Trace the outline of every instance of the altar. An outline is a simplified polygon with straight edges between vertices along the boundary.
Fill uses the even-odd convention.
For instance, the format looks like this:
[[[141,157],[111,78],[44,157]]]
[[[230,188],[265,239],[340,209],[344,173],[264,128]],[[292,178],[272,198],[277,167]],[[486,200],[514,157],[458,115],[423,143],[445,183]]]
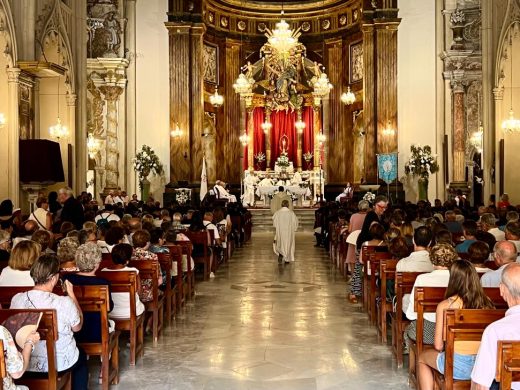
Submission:
[[[279,187],[283,186],[285,191],[292,196],[298,206],[302,207],[306,205],[310,206],[319,201],[320,195],[324,193],[325,181],[324,171],[317,170],[296,172],[282,171],[278,170],[272,171],[258,171],[248,170],[244,172],[243,189],[243,203],[250,206],[262,204],[267,207],[270,203],[272,196],[279,191]]]

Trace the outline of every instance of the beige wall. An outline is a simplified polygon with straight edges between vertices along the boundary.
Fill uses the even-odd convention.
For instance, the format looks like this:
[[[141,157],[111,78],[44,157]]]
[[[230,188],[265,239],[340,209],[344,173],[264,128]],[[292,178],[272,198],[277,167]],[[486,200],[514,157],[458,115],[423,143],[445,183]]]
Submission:
[[[399,27],[398,38],[398,122],[399,178],[404,177],[404,165],[410,154],[410,146],[413,144],[430,145],[434,153],[441,155],[442,150],[436,150],[436,62],[437,58],[435,36],[435,0],[399,0],[399,15],[402,21]],[[415,182],[406,181],[405,186],[407,200],[415,201],[417,196]],[[435,178],[431,176],[429,187],[429,198],[432,200],[438,197]],[[442,197],[442,188],[439,193]]]
[[[8,174],[9,170],[8,161],[8,127],[6,122],[5,126],[0,128],[0,138],[3,142],[0,142],[0,177],[3,178],[0,182],[0,201],[6,199],[8,196]],[[4,55],[0,55],[0,113],[4,114],[6,121],[9,121],[8,112],[8,89],[7,74],[6,70],[7,66],[7,61]],[[0,49],[5,47],[6,43],[5,39],[1,33],[0,35]]]
[[[137,34],[136,50],[137,80],[137,136],[136,149],[139,150],[143,144],[150,146],[156,153],[163,164],[166,173],[164,178],[150,176],[151,190],[156,200],[162,201],[162,196],[165,184],[169,183],[169,173],[170,169],[169,158],[170,138],[169,119],[169,69],[168,46],[168,34],[164,24],[167,19],[167,0],[148,0],[136,2]],[[131,166],[126,169],[133,169]]]

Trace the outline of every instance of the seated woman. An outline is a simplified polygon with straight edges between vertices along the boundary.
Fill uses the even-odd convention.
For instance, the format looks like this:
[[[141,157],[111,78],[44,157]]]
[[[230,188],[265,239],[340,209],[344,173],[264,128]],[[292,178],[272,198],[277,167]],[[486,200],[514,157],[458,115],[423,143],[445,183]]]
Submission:
[[[113,247],[111,254],[113,265],[103,269],[103,271],[135,271],[138,276],[139,272],[136,268],[127,266],[132,256],[133,250],[131,245],[122,243],[123,244],[118,244]],[[113,301],[113,309],[109,314],[109,318],[118,319],[130,318],[130,299],[129,294],[123,293],[116,293],[112,292],[111,297]],[[138,290],[135,297],[136,303],[136,315],[139,316],[144,312],[145,308],[139,298],[140,282],[138,277]]]
[[[24,343],[21,352],[19,351],[11,334],[4,326],[0,326],[0,339],[3,343],[3,351],[5,359],[6,369],[6,377],[3,378],[3,390],[28,390],[28,387],[24,386],[18,386],[14,384],[13,379],[17,379],[21,377],[27,369],[30,361],[31,355],[35,346],[40,339],[39,333],[35,332],[30,333]]]
[[[489,245],[482,241],[475,241],[469,246],[468,251],[468,260],[475,268],[478,273],[485,273],[492,270],[485,265],[489,258],[490,252]]]
[[[74,272],[79,271],[75,263],[75,254],[79,246],[79,242],[76,238],[70,237],[66,237],[61,240],[58,246],[57,252],[57,256],[60,263],[60,270],[67,272]]]
[[[110,283],[108,280],[95,276],[102,258],[101,250],[96,243],[89,242],[78,247],[75,257],[75,262],[79,271],[76,273],[67,273],[62,278],[69,281],[74,285],[82,286],[103,285],[108,286],[110,293]],[[84,322],[88,325],[75,335],[78,342],[101,342],[101,331],[100,314],[95,312],[84,312]],[[109,321],[110,332],[114,330],[114,325],[113,321]],[[109,311],[113,309],[114,304],[110,297],[109,307]]]
[[[16,294],[11,300],[11,309],[55,309],[57,313],[58,331],[58,339],[55,344],[56,352],[57,370],[61,372],[70,369],[72,376],[72,389],[88,389],[88,371],[85,353],[77,346],[73,334],[81,330],[83,323],[83,315],[74,293],[73,286],[69,281],[65,281],[64,286],[67,296],[60,296],[53,293],[54,288],[59,281],[60,263],[55,255],[46,254],[39,257],[32,267],[30,273],[36,286],[30,291]],[[40,372],[48,372],[48,366],[47,351],[45,343],[38,343],[35,348],[27,371]]]
[[[486,295],[480,283],[479,277],[473,265],[465,260],[458,260],[450,267],[450,279],[445,295],[446,299],[438,304],[436,311],[435,331],[433,349],[425,349],[419,357],[418,366],[418,378],[421,390],[429,390],[434,388],[433,370],[444,373],[446,363],[443,338],[444,320],[444,311],[451,308],[478,309],[493,309],[494,305]],[[455,380],[469,380],[480,344],[480,341],[463,341],[456,343],[453,365],[453,375]]]
[[[56,253],[51,249],[53,241],[51,233],[49,231],[40,229],[34,233],[33,234],[31,238],[31,239],[41,245],[41,253],[44,254],[51,254]]]
[[[12,251],[7,267],[3,269],[0,275],[0,286],[34,286],[34,282],[30,274],[30,270],[32,266],[37,260],[40,255],[40,245],[32,240],[24,240],[19,243]]]
[[[145,261],[150,260],[159,260],[156,254],[149,251],[148,249],[150,245],[150,233],[146,230],[137,230],[133,235],[132,240],[134,248],[131,260]],[[153,290],[152,279],[143,279],[141,281],[141,290],[140,297],[143,302],[148,302],[153,300]],[[161,270],[159,265],[158,274],[158,282],[159,286],[163,284],[163,278]]]
[[[0,230],[0,261],[4,262],[9,260],[11,247],[11,236],[9,232],[5,230]]]

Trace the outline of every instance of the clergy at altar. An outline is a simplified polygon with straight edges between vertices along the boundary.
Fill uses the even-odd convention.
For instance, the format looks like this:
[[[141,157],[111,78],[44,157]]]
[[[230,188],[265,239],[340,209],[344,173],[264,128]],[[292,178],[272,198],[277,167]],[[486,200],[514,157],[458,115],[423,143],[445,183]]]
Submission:
[[[283,207],[283,202],[285,201],[289,202],[287,207],[291,210],[293,210],[293,205],[291,196],[286,193],[284,187],[280,186],[277,193],[273,195],[273,197],[271,201],[270,208],[273,215],[279,210]]]
[[[235,196],[231,194],[225,189],[226,183],[220,180],[217,180],[215,184],[214,189],[215,195],[217,199],[226,199],[230,202],[233,203],[237,201]]]
[[[244,193],[242,196],[242,204],[250,206],[254,206],[255,200],[255,186],[258,182],[258,178],[255,173],[252,173],[244,178],[243,182],[244,186]]]
[[[258,187],[269,187],[273,186],[273,181],[270,176],[271,175],[268,175],[262,179],[258,184]],[[265,202],[265,195],[261,195],[260,198],[261,200]]]
[[[273,216],[273,225],[276,229],[274,249],[275,254],[278,255],[278,261],[287,263],[294,262],[295,244],[295,233],[298,228],[298,219],[293,211],[289,208],[290,202],[286,199],[281,202],[281,207]]]

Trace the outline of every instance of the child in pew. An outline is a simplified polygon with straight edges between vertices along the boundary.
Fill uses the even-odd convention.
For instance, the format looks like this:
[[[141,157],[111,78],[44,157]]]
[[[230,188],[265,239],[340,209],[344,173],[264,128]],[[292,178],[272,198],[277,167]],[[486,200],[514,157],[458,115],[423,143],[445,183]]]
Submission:
[[[486,295],[480,283],[480,279],[474,266],[468,260],[458,260],[451,266],[449,283],[445,295],[446,299],[437,305],[435,331],[433,349],[425,349],[418,358],[418,378],[421,390],[429,390],[434,388],[433,369],[444,374],[445,364],[445,357],[443,337],[444,319],[444,311],[451,308],[458,309],[493,309],[494,305]],[[456,343],[453,367],[453,375],[455,380],[469,380],[481,341],[462,341]]]
[[[132,245],[121,243],[114,246],[111,253],[113,265],[103,269],[103,271],[135,271],[138,276],[139,272],[136,268],[127,266],[132,256],[133,250]],[[129,294],[123,293],[110,293],[114,304],[113,309],[109,314],[109,317],[113,319],[122,319],[130,317],[130,299]],[[139,297],[139,294],[137,290],[136,295],[136,315],[139,316],[144,312],[145,308]],[[140,289],[140,283],[138,277],[138,291]]]

